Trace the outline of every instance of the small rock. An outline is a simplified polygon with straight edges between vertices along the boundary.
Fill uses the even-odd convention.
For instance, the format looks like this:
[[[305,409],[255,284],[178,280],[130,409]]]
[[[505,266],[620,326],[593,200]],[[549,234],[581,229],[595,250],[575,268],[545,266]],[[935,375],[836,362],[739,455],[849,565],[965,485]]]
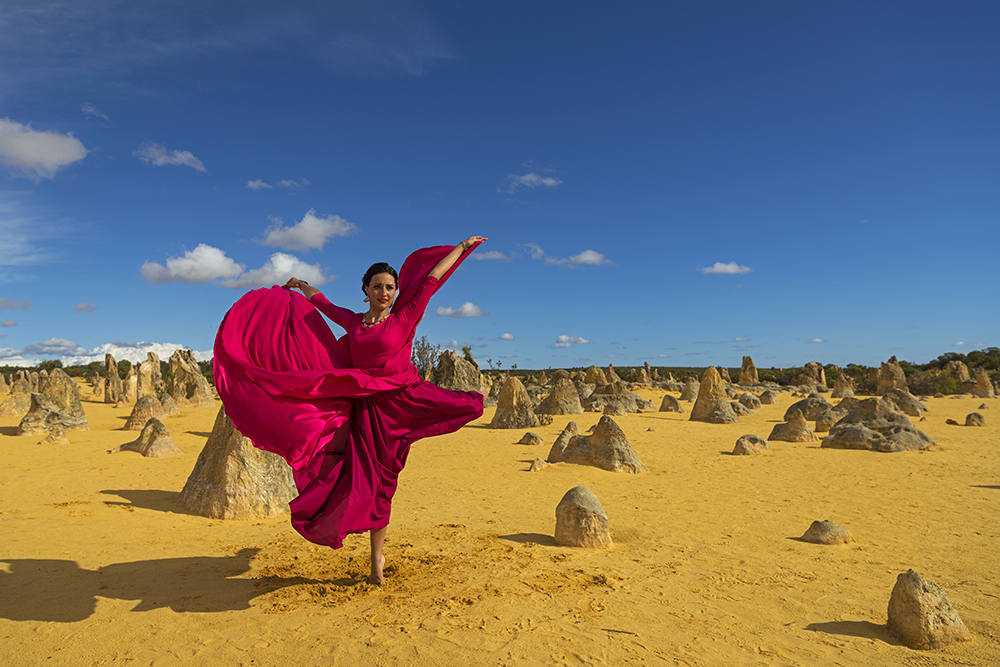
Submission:
[[[768,439],[770,441],[803,442],[813,442],[819,440],[801,412],[795,409],[787,418],[789,420],[785,423],[780,423],[775,425]]]
[[[527,432],[518,442],[517,444],[535,446],[543,444],[543,440],[541,436],[536,433],[532,432]]]
[[[587,487],[579,486],[568,491],[562,499],[556,509],[556,524],[554,537],[557,545],[591,548],[613,548],[606,512],[597,498]]]
[[[777,393],[769,389],[761,393],[758,398],[762,404],[776,404],[778,401]]]
[[[70,442],[62,428],[56,427],[49,431],[47,436],[38,443],[40,445],[64,445]]]
[[[980,427],[985,426],[985,420],[983,415],[977,412],[973,412],[966,416],[965,426],[978,426]]]
[[[754,434],[747,434],[738,439],[732,453],[734,455],[749,455],[772,450],[766,440]]]
[[[851,533],[847,530],[839,526],[828,520],[821,521],[813,521],[809,528],[799,540],[803,541],[818,544],[830,545],[851,543],[855,541]]]
[[[537,457],[532,463],[529,469],[529,472],[535,472],[552,466],[553,464],[547,462]]]
[[[988,408],[987,404],[983,403],[977,408],[981,410],[984,409],[988,409]]]
[[[125,451],[135,451],[146,457],[160,458],[176,455],[183,453],[171,439],[165,426],[157,418],[150,418],[142,430],[138,439],[115,448],[110,453]]]
[[[944,591],[936,584],[925,579],[913,569],[898,575],[888,606],[888,630],[898,637],[911,649],[937,649],[955,642],[971,640],[972,636],[953,607]]]
[[[958,422],[953,419],[947,419],[945,423],[948,425],[959,425]]]
[[[651,427],[649,428],[647,428],[647,432],[651,432],[655,431],[655,429]]]
[[[676,398],[668,394],[664,395],[659,410],[661,412],[666,412],[685,413],[677,398]]]

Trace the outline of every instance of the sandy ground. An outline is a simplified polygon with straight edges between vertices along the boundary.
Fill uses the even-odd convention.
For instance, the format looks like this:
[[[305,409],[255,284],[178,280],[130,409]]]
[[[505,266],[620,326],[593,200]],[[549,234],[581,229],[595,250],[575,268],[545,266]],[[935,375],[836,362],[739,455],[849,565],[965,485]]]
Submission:
[[[650,472],[634,476],[567,464],[528,474],[529,462],[544,455],[569,416],[537,429],[547,444],[537,448],[515,444],[524,431],[490,430],[493,409],[458,433],[418,442],[400,481],[387,542],[387,585],[381,589],[367,585],[367,537],[355,536],[338,552],[302,541],[285,519],[250,522],[211,520],[180,511],[174,503],[213,425],[216,409],[191,409],[164,421],[184,455],[161,460],[107,451],[138,436],[121,430],[128,411],[85,399],[91,431],[69,433],[70,446],[39,446],[40,436],[15,437],[18,418],[0,419],[0,665],[591,665],[1000,665],[1000,577],[995,569],[1000,550],[1000,401],[987,400],[986,428],[946,426],[945,419],[963,420],[983,399],[932,399],[921,429],[938,442],[941,452],[887,454],[821,449],[814,444],[772,443],[773,452],[744,458],[729,455],[737,438],[749,432],[766,437],[793,399],[786,393],[734,426],[690,423],[686,414],[650,413],[615,418]],[[887,602],[897,575],[911,567],[943,587],[976,639],[938,651],[913,651],[900,644],[885,631]],[[584,484],[599,497],[609,516],[616,547],[609,552],[557,547],[553,540],[555,507],[567,489]],[[829,519],[853,532],[856,545],[820,546],[796,540],[815,519]],[[583,430],[597,422],[599,414],[575,416]],[[643,391],[657,402],[663,391]]]

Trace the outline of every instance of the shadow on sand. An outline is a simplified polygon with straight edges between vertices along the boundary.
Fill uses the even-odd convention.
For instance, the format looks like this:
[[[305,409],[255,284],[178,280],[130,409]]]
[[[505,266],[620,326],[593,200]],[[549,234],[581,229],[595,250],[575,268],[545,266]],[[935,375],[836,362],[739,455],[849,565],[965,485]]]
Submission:
[[[249,572],[251,561],[259,549],[246,547],[233,556],[170,558],[111,564],[94,570],[82,569],[75,561],[50,559],[0,559],[0,563],[8,564],[8,572],[0,572],[0,617],[16,621],[75,622],[85,620],[95,612],[97,597],[139,601],[131,610],[137,612],[168,608],[176,612],[207,613],[248,609],[253,598],[287,586],[320,582],[302,577],[250,579],[231,578]]]
[[[17,436],[18,434],[19,427],[15,426],[7,426],[3,427],[0,427],[0,435],[11,436]]]
[[[103,490],[99,493],[126,499],[129,502],[116,502],[109,500],[104,502],[109,505],[131,506],[174,514],[180,514],[192,516],[199,516],[175,505],[180,493],[176,491],[171,491],[151,489],[120,489],[118,490]]]
[[[878,640],[890,645],[899,646],[905,645],[890,633],[886,625],[881,625],[865,621],[829,621],[831,622],[813,623],[806,626],[806,630],[841,636],[858,637]]]
[[[557,546],[553,536],[533,533],[521,533],[517,534],[513,534],[500,536],[500,539],[520,543],[532,543],[544,546]]]

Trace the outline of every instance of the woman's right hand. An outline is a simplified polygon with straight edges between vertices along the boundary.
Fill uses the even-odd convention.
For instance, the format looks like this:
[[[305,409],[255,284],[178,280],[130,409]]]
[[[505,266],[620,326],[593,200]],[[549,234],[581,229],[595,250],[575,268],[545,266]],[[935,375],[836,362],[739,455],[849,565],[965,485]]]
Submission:
[[[321,291],[312,287],[306,281],[291,277],[283,287],[286,289],[298,289],[308,298],[310,298]]]

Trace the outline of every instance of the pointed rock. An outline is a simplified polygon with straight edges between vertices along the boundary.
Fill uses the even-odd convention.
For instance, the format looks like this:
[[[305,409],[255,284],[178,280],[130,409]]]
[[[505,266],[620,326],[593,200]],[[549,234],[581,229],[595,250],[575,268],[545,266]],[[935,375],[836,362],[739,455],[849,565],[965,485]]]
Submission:
[[[105,355],[105,382],[104,403],[114,404],[117,405],[123,397],[123,388],[118,369],[118,364],[113,355],[109,353]]]
[[[739,380],[738,384],[747,386],[751,386],[759,382],[759,378],[757,369],[751,357],[749,356],[743,356],[742,364],[739,376]]]
[[[975,386],[972,390],[972,396],[979,398],[995,398],[995,391],[987,373],[981,369],[977,369],[975,376]]]
[[[683,413],[685,412],[678,399],[669,394],[663,396],[661,404],[659,408],[659,412],[668,412]]]
[[[42,392],[31,394],[31,403],[28,411],[21,420],[18,430],[18,435],[26,435],[47,432],[55,428],[66,430],[89,430],[87,419],[82,406],[77,383],[60,369],[54,369],[47,381]]]
[[[583,410],[576,385],[569,379],[554,379],[551,392],[535,409],[535,414],[562,415],[570,415],[583,414]]]
[[[184,350],[178,349],[171,356],[169,362],[170,371],[172,376],[168,393],[173,397],[179,407],[187,408],[214,407],[215,402],[212,396],[212,390],[195,359],[193,350]]]
[[[690,421],[695,421],[719,424],[739,423],[739,418],[734,411],[728,398],[722,378],[714,367],[708,367],[702,376],[698,396],[692,409]]]
[[[481,390],[480,371],[476,366],[463,357],[458,355],[454,350],[445,350],[438,359],[434,375],[433,383],[442,388],[458,391],[477,391]]]
[[[893,387],[902,389],[908,392],[908,385],[903,371],[894,354],[888,361],[882,363],[878,372],[876,393],[880,396]]]
[[[898,576],[888,606],[888,630],[912,649],[937,649],[956,642],[970,640],[972,636],[961,619],[943,590],[936,584],[925,579],[912,568]]]
[[[125,451],[135,451],[146,457],[155,458],[167,457],[183,453],[172,440],[166,427],[157,418],[151,418],[143,428],[138,439],[115,448],[109,453],[115,453]]]
[[[538,427],[539,423],[538,419],[533,410],[533,405],[531,399],[520,380],[515,376],[510,376],[504,383],[499,395],[495,414],[490,424],[490,428],[501,429],[513,429]]]
[[[819,440],[800,411],[794,410],[788,418],[788,423],[776,424],[767,440],[771,441],[802,442],[813,442]]]
[[[700,384],[698,380],[692,377],[686,381],[682,390],[679,400],[691,402],[695,401],[698,396],[700,388]]]
[[[594,466],[613,472],[622,472],[634,474],[648,471],[627,441],[624,434],[615,422],[609,416],[602,416],[592,435],[579,435],[571,438],[561,456],[560,461]]]
[[[136,401],[131,413],[123,428],[126,430],[142,430],[150,419],[155,417],[159,419],[166,416],[166,412],[160,402],[155,395],[147,394]]]
[[[570,421],[557,438],[550,451],[546,459],[550,463],[556,463],[562,460],[562,455],[572,438],[582,434],[576,421]]]

